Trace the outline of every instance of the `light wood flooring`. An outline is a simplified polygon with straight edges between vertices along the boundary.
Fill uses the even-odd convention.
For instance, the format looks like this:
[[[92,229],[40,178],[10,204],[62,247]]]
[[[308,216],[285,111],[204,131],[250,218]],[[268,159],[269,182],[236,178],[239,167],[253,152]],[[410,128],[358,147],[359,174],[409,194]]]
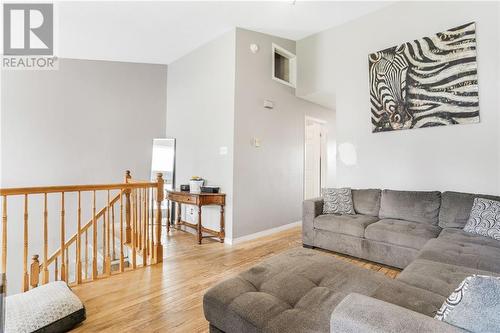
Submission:
[[[202,297],[206,290],[220,281],[247,269],[267,257],[275,255],[288,249],[302,246],[300,228],[294,228],[276,234],[232,246],[205,239],[203,245],[197,245],[194,235],[174,229],[168,237],[164,253],[165,258],[163,264],[151,266],[90,283],[73,287],[74,292],[83,300],[87,310],[87,320],[73,332],[208,332],[208,324],[204,317],[202,307]],[[365,268],[381,272],[394,279],[399,273],[397,269],[350,257],[321,251]]]

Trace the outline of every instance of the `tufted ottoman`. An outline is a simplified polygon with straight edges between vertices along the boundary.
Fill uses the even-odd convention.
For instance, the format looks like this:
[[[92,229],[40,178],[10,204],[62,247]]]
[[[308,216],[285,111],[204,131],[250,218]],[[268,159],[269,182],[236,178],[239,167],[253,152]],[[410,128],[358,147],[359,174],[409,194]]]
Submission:
[[[378,287],[388,280],[383,274],[361,268],[317,251],[305,249],[294,249],[266,260],[246,271],[213,287],[204,295],[203,304],[205,316],[210,323],[211,332],[239,333],[244,332],[330,332],[330,315],[338,303],[351,292],[367,295],[373,294]]]

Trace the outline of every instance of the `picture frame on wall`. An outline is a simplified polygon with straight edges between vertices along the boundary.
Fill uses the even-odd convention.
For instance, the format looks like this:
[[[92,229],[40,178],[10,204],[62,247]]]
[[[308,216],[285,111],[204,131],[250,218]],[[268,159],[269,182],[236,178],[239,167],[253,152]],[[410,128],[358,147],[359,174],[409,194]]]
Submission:
[[[479,105],[476,50],[476,24],[472,22],[426,37],[401,44],[393,47],[369,54],[369,74],[372,132],[379,132],[460,124],[479,123]]]

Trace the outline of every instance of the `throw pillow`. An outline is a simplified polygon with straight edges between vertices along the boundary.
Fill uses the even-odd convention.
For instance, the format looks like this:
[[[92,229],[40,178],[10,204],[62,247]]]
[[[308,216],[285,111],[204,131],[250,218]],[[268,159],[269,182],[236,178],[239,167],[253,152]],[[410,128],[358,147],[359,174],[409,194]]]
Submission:
[[[324,200],[323,210],[323,214],[356,214],[353,207],[352,194],[350,188],[323,188],[322,191],[322,196]]]
[[[448,298],[437,313],[435,318],[466,330],[477,333],[494,332],[500,332],[500,277],[474,275],[466,278]]]
[[[500,202],[482,198],[475,198],[469,218],[463,230],[467,232],[489,237],[500,241]]]

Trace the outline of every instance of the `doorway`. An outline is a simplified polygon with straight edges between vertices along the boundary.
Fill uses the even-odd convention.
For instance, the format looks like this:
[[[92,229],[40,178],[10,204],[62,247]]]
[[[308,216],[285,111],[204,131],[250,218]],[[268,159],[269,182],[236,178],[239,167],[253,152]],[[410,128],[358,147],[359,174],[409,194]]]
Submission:
[[[321,188],[325,187],[326,181],[327,160],[326,151],[327,134],[326,129],[326,122],[317,118],[305,117],[305,143],[304,166],[304,199],[319,197],[321,193]]]

